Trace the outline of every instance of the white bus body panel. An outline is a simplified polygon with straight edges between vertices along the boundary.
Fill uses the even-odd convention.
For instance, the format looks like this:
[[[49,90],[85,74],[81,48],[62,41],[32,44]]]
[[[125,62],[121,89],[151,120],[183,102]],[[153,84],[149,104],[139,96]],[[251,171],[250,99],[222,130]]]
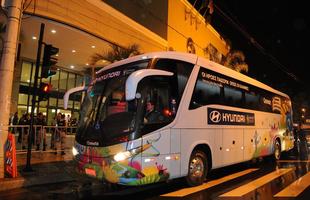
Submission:
[[[250,160],[256,157],[272,154],[274,141],[277,137],[281,140],[282,150],[288,150],[285,146],[285,142],[282,138],[286,130],[276,129],[273,130],[273,126],[278,126],[282,115],[233,107],[218,105],[210,105],[197,108],[193,110],[188,110],[195,85],[200,66],[205,66],[210,69],[236,79],[244,81],[280,95],[289,98],[286,94],[280,92],[264,84],[242,74],[236,72],[230,69],[202,58],[198,58],[197,64],[193,70],[184,94],[184,97],[181,102],[182,106],[180,106],[174,128],[181,129],[181,176],[186,176],[188,171],[188,164],[191,153],[195,147],[200,144],[204,144],[208,145],[211,151],[212,161],[212,169],[222,167],[241,162]],[[207,107],[233,111],[254,113],[255,117],[255,126],[208,125]]]
[[[158,169],[166,170],[169,174],[169,178],[174,178],[180,176],[180,152],[174,151],[176,152],[171,152],[171,143],[173,142],[171,139],[171,132],[173,132],[173,136],[178,138],[179,136],[178,132],[172,131],[170,127],[166,127],[158,131],[153,132],[142,137],[143,145],[144,146],[150,145],[150,147],[142,153],[142,168],[145,173],[152,173],[151,171],[156,165]],[[174,144],[174,150],[177,150]],[[147,171],[150,170],[150,172]]]

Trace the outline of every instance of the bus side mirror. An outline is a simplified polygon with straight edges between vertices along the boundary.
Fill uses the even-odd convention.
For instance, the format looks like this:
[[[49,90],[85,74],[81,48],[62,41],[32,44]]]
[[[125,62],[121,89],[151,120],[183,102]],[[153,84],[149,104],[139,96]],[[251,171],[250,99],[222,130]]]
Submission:
[[[135,99],[138,83],[144,78],[150,76],[172,76],[173,74],[172,72],[162,71],[164,70],[150,69],[143,69],[132,73],[128,78],[126,81],[126,101],[129,101]]]
[[[87,90],[87,87],[85,86],[79,86],[81,87],[77,87],[69,89],[65,94],[63,98],[64,100],[64,109],[67,109],[68,104],[69,96],[74,93]]]

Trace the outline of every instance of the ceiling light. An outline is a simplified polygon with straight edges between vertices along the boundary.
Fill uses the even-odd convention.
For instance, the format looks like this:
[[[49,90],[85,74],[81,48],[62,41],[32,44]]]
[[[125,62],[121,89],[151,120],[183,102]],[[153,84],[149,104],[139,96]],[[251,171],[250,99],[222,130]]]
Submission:
[[[35,40],[38,38],[36,36],[32,36],[32,39]]]
[[[70,68],[73,69],[76,67],[73,65],[71,65]]]
[[[89,63],[86,63],[86,66],[89,66]]]
[[[60,55],[58,54],[54,55],[57,57]]]
[[[52,28],[51,33],[55,34],[56,32],[57,31],[53,29]]]
[[[73,49],[72,52],[73,53],[75,53],[77,51]]]
[[[91,48],[95,48],[97,46],[92,45]]]

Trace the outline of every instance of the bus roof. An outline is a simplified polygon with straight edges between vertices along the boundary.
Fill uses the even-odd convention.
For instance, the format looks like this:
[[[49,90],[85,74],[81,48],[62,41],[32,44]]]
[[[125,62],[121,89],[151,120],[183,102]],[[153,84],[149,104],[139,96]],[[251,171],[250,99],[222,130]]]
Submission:
[[[150,59],[155,58],[167,58],[179,60],[184,61],[195,64],[197,60],[197,55],[193,54],[179,52],[169,51],[164,51],[160,52],[156,52],[143,54],[127,58],[128,59],[121,60],[113,63],[96,72],[96,74],[98,74],[102,73],[102,72],[117,66],[126,64],[138,61]]]
[[[135,56],[119,61],[113,63],[96,72],[96,74],[99,74],[107,70],[117,66],[126,64],[138,61],[150,59],[155,58],[163,58],[174,59],[196,64],[203,67],[236,79],[241,80],[247,83],[269,91],[282,96],[289,98],[290,97],[286,94],[281,92],[265,84],[250,77],[233,70],[227,67],[223,66],[219,64],[198,56],[194,54],[181,52],[171,51],[163,51],[159,52],[155,52],[143,54]]]

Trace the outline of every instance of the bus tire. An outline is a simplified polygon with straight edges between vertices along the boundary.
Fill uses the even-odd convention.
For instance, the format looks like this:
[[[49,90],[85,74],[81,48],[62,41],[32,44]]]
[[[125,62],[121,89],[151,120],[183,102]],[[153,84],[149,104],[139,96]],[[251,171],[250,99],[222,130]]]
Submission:
[[[274,145],[274,159],[277,160],[275,161],[280,160],[281,154],[281,145],[278,139],[276,139]]]
[[[196,186],[201,185],[204,181],[207,175],[208,169],[208,162],[206,154],[202,151],[198,150],[194,150],[191,155],[190,157],[188,169],[188,173],[186,177],[186,181],[189,186]]]

